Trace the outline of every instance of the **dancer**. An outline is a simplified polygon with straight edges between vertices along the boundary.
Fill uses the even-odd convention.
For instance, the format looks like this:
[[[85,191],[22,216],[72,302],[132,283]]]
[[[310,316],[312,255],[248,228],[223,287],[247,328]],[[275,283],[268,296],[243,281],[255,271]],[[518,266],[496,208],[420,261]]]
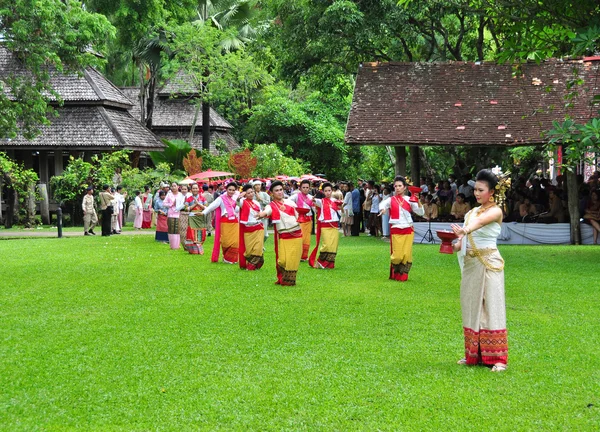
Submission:
[[[390,236],[390,246],[391,250],[390,265],[390,279],[404,282],[408,280],[408,274],[412,266],[412,252],[414,236],[413,220],[411,216],[411,212],[423,217],[424,212],[423,208],[417,197],[415,202],[404,196],[407,189],[407,183],[404,177],[398,175],[394,180],[394,195],[381,202],[379,215],[386,214],[389,210]]]
[[[206,216],[202,215],[201,211],[205,209],[207,205],[204,195],[200,193],[200,188],[195,182],[191,187],[191,195],[185,199],[185,211],[188,212],[187,217],[187,223],[184,247],[190,254],[195,254],[204,255],[203,243],[206,239],[207,232],[206,221]]]
[[[150,191],[150,187],[145,185],[144,192],[141,197],[142,201],[142,220],[141,229],[147,229],[151,228],[152,224],[152,216],[153,212],[152,201],[152,195]]]
[[[238,262],[239,242],[239,223],[236,204],[237,183],[231,181],[227,186],[225,193],[219,196],[207,207],[201,212],[205,216],[215,211],[215,236],[213,249],[211,257],[211,262],[218,262],[219,258],[219,248],[222,247],[223,258],[223,262],[229,264],[234,264]]]
[[[164,199],[166,198],[166,194],[164,190],[159,190],[157,198],[154,201],[154,210],[157,216],[156,221],[156,227],[155,240],[165,243],[168,243],[168,230],[167,219],[168,209],[163,206]]]
[[[298,214],[298,221],[301,227],[303,239],[302,252],[301,260],[304,261],[308,260],[310,246],[312,226],[312,210],[314,197],[309,193],[310,189],[310,181],[304,178],[301,182],[299,191],[290,196],[290,200],[296,204],[296,210]]]
[[[495,204],[499,197],[495,194],[498,178],[489,170],[482,170],[477,174],[474,191],[477,202],[482,205],[468,212],[463,227],[453,223],[452,228],[460,240],[453,245],[458,254],[462,273],[460,297],[465,346],[465,358],[459,360],[458,364],[471,365],[482,364],[492,366],[492,371],[497,372],[506,370],[507,366],[508,350],[504,285],[504,262],[497,249],[496,241],[500,233],[503,216],[502,209]]]
[[[288,199],[284,199],[284,190],[282,181],[274,181],[271,185],[270,190],[272,194],[272,201],[259,215],[259,217],[270,217],[274,225],[275,229],[274,241],[276,258],[277,278],[276,284],[287,286],[291,286],[295,285],[302,252],[302,231],[297,219],[296,204]]]
[[[142,228],[143,220],[143,206],[139,189],[133,192],[135,196],[134,200],[135,212],[134,227],[137,231]],[[113,234],[117,232],[113,228]]]
[[[342,206],[342,201],[331,198],[333,189],[331,183],[325,182],[322,186],[322,191],[326,197],[314,200],[315,206],[319,208],[317,222],[317,234],[316,245],[310,256],[309,263],[311,267],[323,269],[333,269],[335,265],[335,260],[338,248],[339,238],[339,218],[338,211],[340,211]],[[317,251],[319,251],[319,258],[316,260]]]
[[[162,205],[168,209],[167,217],[168,237],[171,249],[179,249],[180,245],[179,218],[180,216],[180,211],[184,208],[185,200],[184,195],[179,191],[179,187],[177,183],[173,181],[170,192],[167,195]]]
[[[254,190],[255,200],[259,201],[261,211],[270,203],[270,199],[269,194],[262,190],[263,184],[262,180],[257,179],[252,182]],[[268,219],[263,219],[263,228],[264,241],[266,241],[268,237]]]
[[[252,270],[260,269],[264,263],[263,251],[264,239],[264,230],[263,223],[258,216],[261,210],[260,204],[255,198],[255,192],[251,183],[244,186],[238,198],[238,202],[240,218],[239,255],[239,265],[241,269]]]

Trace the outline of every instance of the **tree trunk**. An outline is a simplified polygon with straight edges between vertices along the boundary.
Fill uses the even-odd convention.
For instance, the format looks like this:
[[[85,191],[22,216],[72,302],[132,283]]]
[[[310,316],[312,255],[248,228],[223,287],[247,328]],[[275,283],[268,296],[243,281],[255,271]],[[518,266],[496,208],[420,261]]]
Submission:
[[[210,103],[202,101],[202,149],[210,151]]]
[[[566,171],[566,175],[568,199],[568,209],[570,217],[570,236],[571,244],[580,245],[581,243],[580,221],[579,208],[579,203],[577,183],[577,176],[575,171]]]
[[[151,130],[152,128],[152,121],[154,105],[154,100],[156,81],[156,76],[154,72],[153,72],[148,85],[147,95],[146,118],[146,127]]]
[[[190,130],[188,142],[193,148],[193,140],[196,126],[200,110],[202,105],[198,103],[197,102],[196,107],[194,114],[193,121]]]
[[[405,146],[399,145],[395,147],[396,158],[395,169],[395,174],[405,176],[406,174],[406,150]]]
[[[418,146],[410,146],[411,169],[411,179],[414,186],[419,186],[420,176],[420,154]]]

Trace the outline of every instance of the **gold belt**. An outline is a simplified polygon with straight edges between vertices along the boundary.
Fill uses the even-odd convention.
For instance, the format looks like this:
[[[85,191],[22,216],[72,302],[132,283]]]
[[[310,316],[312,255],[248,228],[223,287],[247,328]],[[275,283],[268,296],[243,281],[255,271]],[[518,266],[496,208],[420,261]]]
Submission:
[[[487,248],[483,249],[478,249],[480,256],[487,256],[491,255],[496,252],[497,252],[497,248]],[[476,257],[477,255],[473,249],[469,248],[467,248],[466,254],[470,257]]]

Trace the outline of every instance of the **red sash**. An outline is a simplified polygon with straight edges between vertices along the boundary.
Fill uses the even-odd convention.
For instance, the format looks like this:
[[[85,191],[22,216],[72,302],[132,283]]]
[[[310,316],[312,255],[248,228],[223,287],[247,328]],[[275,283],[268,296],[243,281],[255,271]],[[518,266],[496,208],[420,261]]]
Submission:
[[[260,208],[253,202],[253,200],[252,200],[247,199],[243,200],[240,212],[240,222],[247,223],[252,210],[256,211],[254,212],[259,212]]]
[[[400,214],[401,208],[409,212],[410,213],[412,209],[409,203],[402,197],[396,196],[391,197],[390,219],[396,220],[400,219]]]
[[[271,218],[273,223],[279,222],[281,218],[281,212],[285,213],[291,216],[295,216],[295,208],[291,206],[285,204],[285,203],[281,204],[274,202],[269,204],[272,210]]]

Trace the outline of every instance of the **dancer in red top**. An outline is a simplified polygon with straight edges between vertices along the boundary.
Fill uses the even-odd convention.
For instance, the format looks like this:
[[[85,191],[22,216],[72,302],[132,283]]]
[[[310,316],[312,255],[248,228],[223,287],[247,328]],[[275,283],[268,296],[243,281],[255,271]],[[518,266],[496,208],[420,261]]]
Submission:
[[[338,248],[339,238],[339,213],[343,204],[341,200],[331,199],[332,191],[332,184],[327,182],[322,185],[322,191],[326,198],[314,200],[315,206],[319,208],[317,222],[317,243],[310,256],[309,263],[312,267],[323,269],[333,269],[335,265],[335,260]],[[316,260],[317,251],[319,251],[319,256]]]
[[[298,221],[302,229],[303,243],[302,255],[301,260],[306,261],[309,255],[312,226],[312,218],[311,211],[314,204],[314,197],[308,193],[310,190],[310,181],[304,178],[301,182],[299,191],[291,196],[290,200],[296,204],[296,210],[298,214]]]
[[[413,221],[411,215],[411,211],[420,216],[424,216],[424,209],[417,196],[409,198],[405,197],[407,189],[407,184],[405,178],[401,176],[397,176],[394,181],[394,185],[395,195],[384,200],[380,205],[380,215],[389,212],[390,234],[391,259],[390,270],[390,279],[404,282],[408,280],[408,274],[412,265],[412,251],[414,235]]]
[[[280,181],[274,181],[271,186],[272,200],[259,215],[259,217],[270,217],[275,227],[275,249],[277,265],[277,284],[290,286],[296,284],[296,278],[300,263],[302,251],[302,231],[297,219],[296,204],[289,200],[284,199],[284,194],[283,183]]]
[[[264,228],[262,220],[259,219],[260,207],[260,203],[255,199],[255,193],[252,184],[246,184],[243,188],[238,198],[238,202],[240,223],[239,250],[239,262],[240,268],[248,270],[256,270],[261,268],[264,263],[263,251],[264,239]]]

